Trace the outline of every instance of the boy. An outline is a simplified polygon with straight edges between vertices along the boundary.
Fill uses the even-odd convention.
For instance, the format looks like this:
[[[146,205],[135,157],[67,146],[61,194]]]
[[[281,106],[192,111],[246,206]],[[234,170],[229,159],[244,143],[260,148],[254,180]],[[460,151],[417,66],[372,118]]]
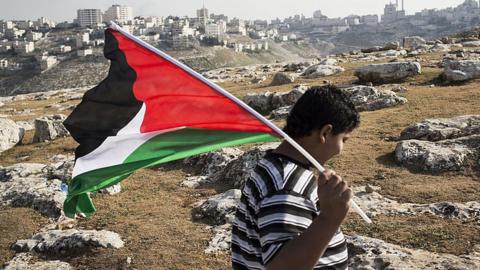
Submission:
[[[275,149],[270,151],[260,160],[243,188],[241,200],[237,210],[232,230],[232,269],[347,269],[348,254],[345,239],[339,228],[347,213],[352,193],[345,182],[333,170],[328,170],[315,176],[313,168],[306,158],[288,143],[284,141]],[[311,87],[296,103],[289,114],[284,131],[313,156],[322,166],[331,158],[340,153],[351,132],[359,125],[359,115],[353,104],[343,92],[334,86],[329,85],[320,87]]]

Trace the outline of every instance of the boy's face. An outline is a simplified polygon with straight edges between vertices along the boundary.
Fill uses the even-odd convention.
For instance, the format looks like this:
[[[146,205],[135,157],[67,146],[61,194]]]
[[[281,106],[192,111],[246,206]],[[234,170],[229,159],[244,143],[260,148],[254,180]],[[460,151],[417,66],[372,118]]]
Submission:
[[[351,134],[351,132],[344,132],[336,135],[334,135],[331,133],[327,134],[324,138],[325,138],[324,143],[322,149],[323,147],[325,161],[326,161],[339,154],[342,152],[345,142],[350,138]]]

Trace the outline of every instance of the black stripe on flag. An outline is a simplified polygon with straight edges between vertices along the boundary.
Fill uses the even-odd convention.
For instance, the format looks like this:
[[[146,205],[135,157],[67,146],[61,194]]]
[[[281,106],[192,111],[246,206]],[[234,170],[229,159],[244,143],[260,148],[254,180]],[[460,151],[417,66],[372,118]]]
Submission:
[[[136,72],[127,64],[125,53],[119,48],[119,44],[109,28],[105,32],[105,39],[104,54],[106,58],[110,60],[110,67],[108,75],[100,84],[86,92],[81,102],[73,111],[63,123],[72,136],[79,144],[75,152],[76,159],[85,155],[91,152],[101,145],[108,136],[114,136],[133,119],[142,107],[142,102],[136,99],[133,93],[133,85],[136,79]]]

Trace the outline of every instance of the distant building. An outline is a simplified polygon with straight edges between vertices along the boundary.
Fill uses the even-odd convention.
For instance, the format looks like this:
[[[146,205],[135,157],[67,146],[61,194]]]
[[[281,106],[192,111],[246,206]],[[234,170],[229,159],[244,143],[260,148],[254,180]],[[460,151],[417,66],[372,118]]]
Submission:
[[[0,68],[4,69],[7,68],[8,68],[8,60],[6,59],[0,59]]]
[[[33,26],[36,27],[43,27],[54,28],[56,26],[55,22],[44,17],[40,17],[38,20],[33,22]]]
[[[90,36],[88,32],[83,32],[85,33],[78,33],[76,36],[76,47],[79,48],[84,47],[82,46],[88,45],[90,40]]]
[[[206,25],[205,31],[205,35],[208,36],[217,36],[224,35],[226,32],[226,22],[224,21],[219,21],[216,23],[210,23]]]
[[[28,33],[27,31],[26,37],[27,41],[37,41],[41,39],[43,35],[42,33],[38,32],[29,31]]]
[[[33,42],[23,41],[17,41],[13,43],[13,47],[16,53],[23,55],[32,53],[34,50],[34,44]]]
[[[234,20],[231,20],[227,27],[227,32],[231,34],[235,34],[244,35],[244,37],[247,33],[245,23],[243,20],[240,20],[236,18],[232,19]]]
[[[405,10],[403,10],[403,0],[402,1],[402,10],[399,10],[398,4],[398,0],[396,0],[396,4],[390,3],[385,5],[383,17],[382,15],[382,23],[387,23],[395,21],[401,19],[405,18]]]
[[[179,50],[182,49],[186,49],[192,46],[189,40],[188,36],[182,35],[175,35],[177,36],[172,36],[172,48]]]
[[[228,16],[227,16],[223,14],[212,14],[214,13],[210,14],[210,18],[215,22],[220,21],[220,20],[224,21],[228,23]]]
[[[132,7],[128,6],[120,5],[113,5],[107,9],[104,16],[104,21],[107,22],[112,21],[116,21],[122,23],[129,21],[133,19],[133,12]]]
[[[59,46],[56,51],[59,53],[67,53],[71,51],[72,50],[71,46],[61,45],[60,44],[60,48]]]
[[[372,25],[377,25],[379,21],[379,19],[378,15],[374,14],[376,15],[365,15],[360,17],[360,22],[361,24]]]
[[[33,28],[33,22],[29,20],[23,20],[19,21],[15,21],[15,26],[19,29],[27,30],[31,28],[32,26]]]
[[[13,29],[14,27],[14,23],[11,21],[0,21],[0,31],[1,33],[5,33],[7,29]]]
[[[22,29],[12,28],[10,29],[6,29],[5,33],[5,37],[8,39],[14,39],[22,37],[25,33],[26,31]]]
[[[43,71],[50,69],[52,67],[57,64],[57,58],[54,56],[48,56],[40,60],[40,70]]]
[[[103,23],[102,22],[102,12],[98,9],[81,9],[77,10],[77,17],[78,23],[81,27],[92,26]]]
[[[88,55],[92,55],[93,53],[92,49],[88,48],[84,49],[77,50],[77,56],[82,57],[84,57]]]
[[[206,28],[206,25],[208,21],[209,16],[208,9],[203,6],[202,8],[197,10],[197,19],[199,22],[200,26],[204,29]]]

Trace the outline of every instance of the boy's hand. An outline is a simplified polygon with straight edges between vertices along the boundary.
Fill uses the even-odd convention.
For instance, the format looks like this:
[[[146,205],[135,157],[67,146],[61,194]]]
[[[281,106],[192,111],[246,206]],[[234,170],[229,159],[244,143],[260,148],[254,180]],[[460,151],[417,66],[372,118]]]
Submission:
[[[345,181],[332,170],[327,170],[322,173],[319,173],[318,180],[318,187],[317,192],[319,200],[320,215],[327,221],[333,225],[338,226],[343,222],[348,212],[350,205],[350,201],[352,197],[352,192]]]

